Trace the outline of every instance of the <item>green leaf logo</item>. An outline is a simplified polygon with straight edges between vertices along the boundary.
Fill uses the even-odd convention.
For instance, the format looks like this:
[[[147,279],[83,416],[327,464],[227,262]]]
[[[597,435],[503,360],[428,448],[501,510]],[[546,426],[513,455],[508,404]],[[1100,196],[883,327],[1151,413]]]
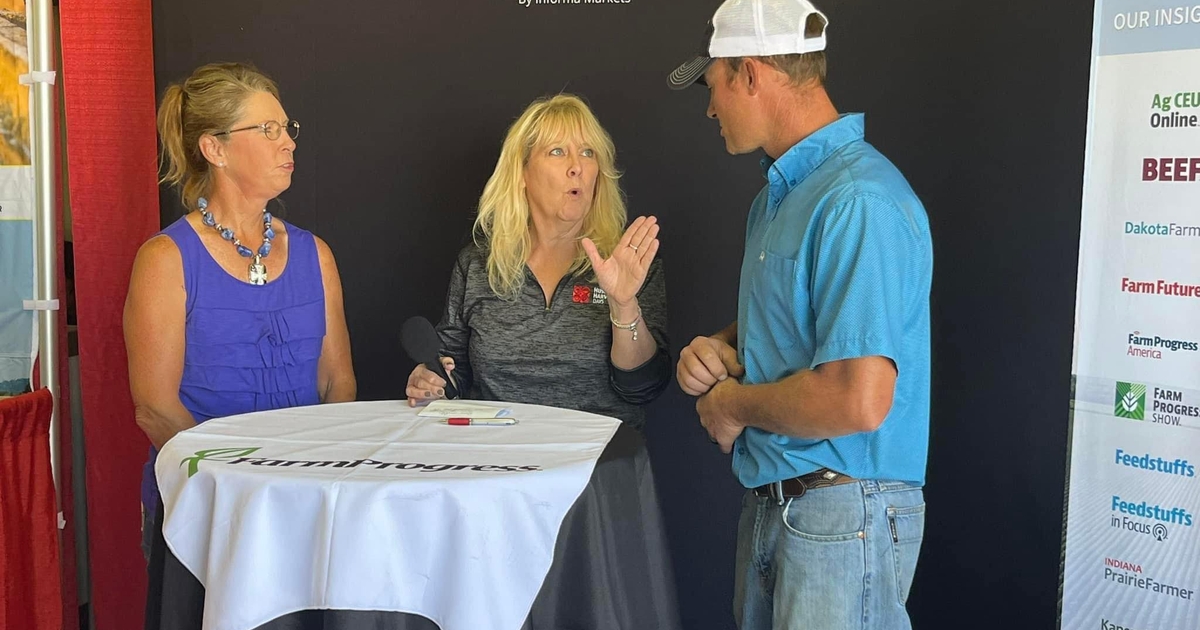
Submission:
[[[1118,417],[1136,420],[1144,420],[1146,389],[1145,385],[1134,383],[1118,382],[1116,386],[1116,397],[1114,409],[1114,415]]]
[[[188,465],[188,478],[192,478],[198,471],[199,462],[207,460],[212,461],[227,461],[238,458],[247,456],[259,450],[262,447],[254,447],[250,448],[229,448],[209,449],[195,452],[194,456],[185,458],[181,462],[181,467]]]

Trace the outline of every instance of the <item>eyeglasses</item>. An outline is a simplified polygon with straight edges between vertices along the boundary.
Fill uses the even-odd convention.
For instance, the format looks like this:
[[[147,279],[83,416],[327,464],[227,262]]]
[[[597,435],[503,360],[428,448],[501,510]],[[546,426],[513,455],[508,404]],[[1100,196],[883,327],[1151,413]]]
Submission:
[[[231,134],[237,132],[249,130],[258,130],[262,132],[267,139],[273,141],[279,138],[283,129],[286,128],[289,136],[294,140],[298,137],[300,129],[300,123],[295,120],[289,120],[282,124],[276,121],[270,121],[260,124],[211,134],[215,136]]]

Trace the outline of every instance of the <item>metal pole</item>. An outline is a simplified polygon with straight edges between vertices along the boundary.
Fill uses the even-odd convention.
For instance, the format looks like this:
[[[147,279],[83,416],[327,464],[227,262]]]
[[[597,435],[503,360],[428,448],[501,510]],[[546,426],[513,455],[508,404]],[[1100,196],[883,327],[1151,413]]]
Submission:
[[[37,277],[34,299],[44,301],[57,300],[57,251],[54,125],[54,87],[52,82],[38,78],[40,73],[53,71],[53,16],[51,0],[27,0],[27,36],[30,74],[34,79],[30,86],[32,103],[30,121],[31,160],[34,172],[35,246]],[[44,308],[38,311],[40,372],[42,385],[49,388],[54,400],[50,433],[50,448],[60,528],[62,523],[60,430],[61,420],[60,411],[58,312]]]

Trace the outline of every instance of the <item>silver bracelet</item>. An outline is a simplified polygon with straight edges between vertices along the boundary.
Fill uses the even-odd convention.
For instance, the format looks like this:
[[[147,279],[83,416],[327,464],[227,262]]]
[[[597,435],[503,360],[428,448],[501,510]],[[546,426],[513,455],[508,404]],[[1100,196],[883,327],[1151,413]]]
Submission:
[[[637,341],[638,337],[638,325],[641,320],[642,313],[639,305],[638,310],[638,314],[632,322],[628,324],[622,324],[618,322],[610,315],[610,321],[615,328],[632,331],[632,337],[633,341]]]

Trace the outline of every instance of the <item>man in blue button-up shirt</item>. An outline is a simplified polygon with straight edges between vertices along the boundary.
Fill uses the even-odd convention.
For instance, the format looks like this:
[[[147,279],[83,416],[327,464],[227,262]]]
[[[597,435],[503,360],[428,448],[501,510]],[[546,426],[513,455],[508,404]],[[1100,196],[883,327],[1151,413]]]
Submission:
[[[672,73],[669,83],[679,89],[698,81],[710,87],[709,117],[718,119],[728,152],[743,155],[763,148],[766,185],[752,204],[747,227],[736,323],[710,337],[698,337],[682,352],[676,373],[682,389],[695,397],[702,425],[724,452],[733,452],[733,470],[747,490],[739,529],[734,613],[740,628],[837,629],[843,628],[910,629],[905,605],[923,534],[923,496],[929,423],[930,355],[929,296],[932,272],[932,248],[925,209],[897,168],[865,141],[863,115],[839,115],[824,88],[826,17],[805,0],[727,0],[713,17],[702,54]]]

